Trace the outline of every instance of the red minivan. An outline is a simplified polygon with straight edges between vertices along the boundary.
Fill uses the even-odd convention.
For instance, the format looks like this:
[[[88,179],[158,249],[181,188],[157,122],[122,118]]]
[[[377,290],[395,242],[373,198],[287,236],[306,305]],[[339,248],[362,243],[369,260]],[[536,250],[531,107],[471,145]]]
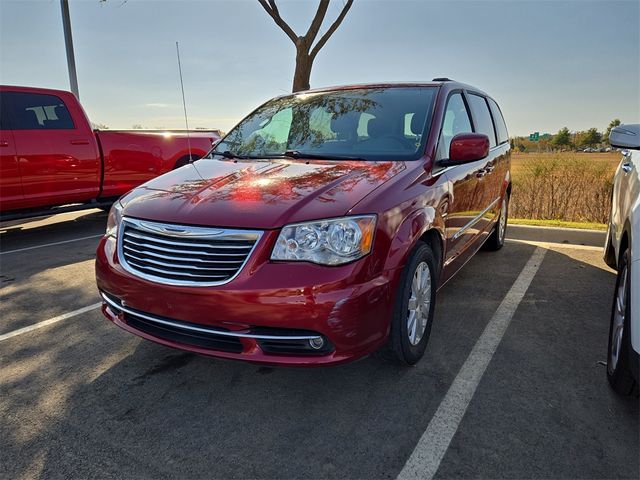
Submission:
[[[121,198],[111,210],[106,233],[97,250],[96,275],[106,317],[124,329],[159,344],[212,356],[286,365],[320,365],[350,361],[381,349],[406,364],[414,364],[424,355],[434,316],[436,293],[483,245],[497,251],[504,244],[510,189],[510,150],[507,129],[496,101],[476,88],[445,79],[424,83],[358,85],[314,90],[278,97],[261,105],[229,132],[205,158],[149,181]]]

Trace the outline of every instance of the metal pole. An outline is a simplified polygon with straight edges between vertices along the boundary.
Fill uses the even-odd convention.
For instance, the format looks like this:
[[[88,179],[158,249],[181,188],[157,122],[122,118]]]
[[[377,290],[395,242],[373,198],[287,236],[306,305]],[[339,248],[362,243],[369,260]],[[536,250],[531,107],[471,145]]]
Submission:
[[[66,52],[69,76],[71,90],[79,100],[79,95],[77,78],[75,62],[70,18],[68,0],[61,0],[61,6]]]
[[[188,120],[184,90],[183,80],[181,66],[179,46],[179,42],[176,42],[177,59],[178,63],[180,80],[182,96],[183,105],[185,121],[186,132],[188,147],[189,159],[190,164],[193,160],[191,152],[191,148],[189,130]]]

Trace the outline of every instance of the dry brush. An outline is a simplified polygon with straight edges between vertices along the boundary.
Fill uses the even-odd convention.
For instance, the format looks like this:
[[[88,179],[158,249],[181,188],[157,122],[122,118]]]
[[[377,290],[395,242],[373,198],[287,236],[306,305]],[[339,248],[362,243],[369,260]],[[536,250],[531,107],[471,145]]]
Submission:
[[[606,223],[609,216],[610,202],[613,185],[613,177],[620,158],[619,153],[601,154],[588,154],[569,152],[551,154],[517,154],[513,156],[512,169],[513,183],[512,196],[510,204],[510,216],[516,218]]]

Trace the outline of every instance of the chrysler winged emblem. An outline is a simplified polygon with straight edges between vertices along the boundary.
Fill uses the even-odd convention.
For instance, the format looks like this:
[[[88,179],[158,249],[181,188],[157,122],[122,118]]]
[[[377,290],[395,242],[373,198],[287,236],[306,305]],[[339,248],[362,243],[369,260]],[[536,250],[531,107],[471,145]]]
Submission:
[[[180,237],[180,236],[187,237],[210,237],[220,235],[224,233],[224,230],[222,230],[200,227],[183,226],[177,225],[165,224],[143,221],[138,221],[139,226],[148,231],[166,235]]]

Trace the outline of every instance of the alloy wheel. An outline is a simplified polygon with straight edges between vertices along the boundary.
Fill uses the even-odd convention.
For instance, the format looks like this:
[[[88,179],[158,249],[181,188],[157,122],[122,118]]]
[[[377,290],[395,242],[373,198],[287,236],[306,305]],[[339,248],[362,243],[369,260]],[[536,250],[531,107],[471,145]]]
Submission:
[[[414,346],[418,345],[424,334],[429,320],[429,315],[431,307],[431,291],[432,287],[431,276],[427,262],[422,262],[417,265],[412,281],[410,296],[407,309],[407,333],[410,344]]]
[[[627,268],[626,264],[620,274],[621,275],[614,302],[614,311],[612,317],[612,327],[610,339],[610,355],[607,363],[610,375],[615,372],[621,353],[625,319],[626,314],[627,290]]]
[[[498,228],[498,242],[503,243],[506,230],[507,220],[507,198],[503,199]]]

